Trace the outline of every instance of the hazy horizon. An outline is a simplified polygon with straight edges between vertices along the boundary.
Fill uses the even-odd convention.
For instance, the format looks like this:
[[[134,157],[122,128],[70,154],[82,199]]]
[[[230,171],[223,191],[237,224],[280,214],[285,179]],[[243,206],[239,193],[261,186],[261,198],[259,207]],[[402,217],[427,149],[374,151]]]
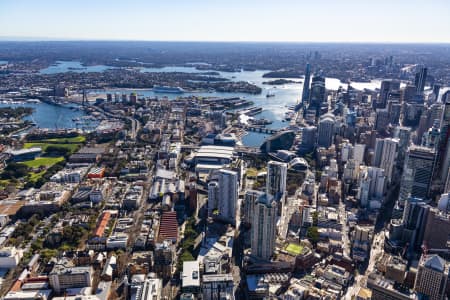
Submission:
[[[253,41],[214,40],[147,40],[143,39],[139,40],[129,39],[99,39],[95,38],[91,39],[63,38],[30,37],[18,37],[0,36],[0,42],[139,42],[146,43],[144,42],[155,43],[226,43],[249,44],[319,44],[349,44],[362,45],[366,44],[383,45],[449,45],[450,42],[408,42],[374,41],[273,41],[269,40]]]
[[[275,2],[268,0],[231,1],[201,0],[186,1],[176,0],[168,2],[133,0],[128,1],[84,0],[53,1],[49,0],[36,1],[28,0],[1,0],[0,5],[0,40],[49,41],[67,40],[86,41],[165,41],[222,42],[270,42],[293,43],[342,43],[445,44],[450,43],[450,24],[447,20],[450,9],[450,2],[445,0],[422,1],[416,0],[380,1],[365,1],[355,0],[337,1],[327,0],[305,1],[280,0]]]

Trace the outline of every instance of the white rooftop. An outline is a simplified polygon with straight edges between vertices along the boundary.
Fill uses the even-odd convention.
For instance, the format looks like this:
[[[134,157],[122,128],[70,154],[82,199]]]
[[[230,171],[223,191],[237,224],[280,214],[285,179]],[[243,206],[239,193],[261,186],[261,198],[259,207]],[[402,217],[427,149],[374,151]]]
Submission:
[[[200,281],[199,262],[197,261],[186,261],[184,262],[183,262],[182,283],[182,287],[199,287],[200,285]]]

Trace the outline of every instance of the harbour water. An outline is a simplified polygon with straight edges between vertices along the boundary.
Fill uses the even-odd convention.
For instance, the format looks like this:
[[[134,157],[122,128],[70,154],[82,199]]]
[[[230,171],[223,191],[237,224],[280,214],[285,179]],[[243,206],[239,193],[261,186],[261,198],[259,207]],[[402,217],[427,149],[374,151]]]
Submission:
[[[41,69],[39,73],[42,74],[53,74],[60,73],[69,72],[69,71],[78,73],[97,72],[102,72],[108,69],[111,69],[112,67],[102,65],[88,66],[84,66],[78,61],[57,61],[56,63],[44,69]]]
[[[75,122],[74,119],[83,117],[87,114],[84,111],[71,109],[69,106],[60,106],[52,105],[45,103],[39,103],[16,102],[12,103],[0,103],[0,107],[29,107],[33,108],[33,114],[24,118],[25,120],[33,121],[36,125],[36,128],[65,129],[76,128],[80,128],[80,125]]]
[[[255,71],[227,72],[218,72],[221,77],[234,81],[246,81],[257,85],[263,89],[262,93],[258,95],[252,95],[244,93],[224,93],[220,92],[204,93],[185,93],[180,96],[188,96],[193,95],[207,97],[216,97],[220,98],[227,97],[240,97],[254,102],[254,106],[262,107],[263,111],[254,117],[258,119],[264,118],[273,122],[266,127],[277,129],[287,126],[287,123],[283,121],[289,106],[295,105],[299,100],[302,90],[302,84],[297,83],[274,86],[262,84],[264,82],[274,80],[279,78],[263,78],[263,75],[269,71],[266,70],[259,70]],[[247,146],[259,146],[268,135],[254,132],[250,132],[242,138],[243,144]],[[146,68],[141,70],[147,72],[205,72],[197,70],[193,67],[165,67],[163,68]],[[165,97],[171,99],[175,99],[181,95],[155,93],[150,89],[142,89],[135,91],[140,95],[144,96]],[[347,88],[347,84],[342,84],[337,78],[326,78],[326,88],[332,90],[336,90],[341,86]],[[368,83],[360,83],[352,84],[355,88],[362,89],[375,89],[380,87],[381,82],[376,80]],[[94,93],[130,93],[134,90],[118,89],[104,90],[91,91]],[[276,96],[267,98],[266,95],[269,91]],[[294,81],[303,81],[303,78],[289,78]]]

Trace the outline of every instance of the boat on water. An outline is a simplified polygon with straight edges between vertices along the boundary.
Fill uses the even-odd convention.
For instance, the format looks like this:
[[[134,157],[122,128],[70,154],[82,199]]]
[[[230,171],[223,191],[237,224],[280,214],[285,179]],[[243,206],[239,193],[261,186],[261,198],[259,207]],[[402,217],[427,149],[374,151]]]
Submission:
[[[294,116],[294,112],[290,111],[289,111],[285,113],[285,119],[286,121],[290,121]]]
[[[88,68],[84,67],[68,67],[68,70],[74,71],[79,70],[85,70]]]
[[[184,93],[184,91],[181,87],[177,87],[163,86],[155,85],[152,90],[156,93],[172,93],[179,94]]]
[[[245,110],[241,111],[241,113],[247,115],[247,116],[251,116],[261,113],[263,109],[262,107],[252,107],[250,108],[249,108]]]
[[[272,121],[264,118],[260,118],[262,119],[249,119],[249,123],[251,123],[253,125],[267,125],[272,124]]]
[[[266,95],[266,98],[275,97],[275,93],[274,92],[269,90]]]

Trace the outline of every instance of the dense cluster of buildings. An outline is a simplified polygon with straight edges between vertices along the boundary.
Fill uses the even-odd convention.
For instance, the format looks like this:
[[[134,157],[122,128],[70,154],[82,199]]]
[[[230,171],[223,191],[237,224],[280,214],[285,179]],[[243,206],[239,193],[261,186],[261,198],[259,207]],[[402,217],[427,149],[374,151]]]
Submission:
[[[327,91],[324,74],[311,63],[306,66],[301,101],[291,109],[287,126],[264,140],[261,147],[244,147],[241,139],[247,126],[238,107],[248,106],[249,102],[236,98],[213,99],[191,96],[174,99],[141,97],[136,94],[108,94],[91,107],[105,118],[78,148],[64,156],[61,163],[41,185],[11,185],[0,201],[0,270],[14,270],[2,275],[1,287],[5,289],[4,299],[190,299],[374,299],[445,299],[450,291],[449,271],[450,201],[450,91],[441,92],[425,66],[413,66],[404,77],[413,80],[383,79],[378,90],[358,90],[351,87]],[[40,146],[6,151],[5,166],[38,159],[45,151]],[[367,68],[370,74],[391,74],[397,65],[389,57],[381,61],[374,59]],[[170,75],[141,76],[123,69],[120,74],[159,81]],[[186,86],[191,77],[178,74]],[[37,167],[33,174],[51,171]],[[102,72],[103,79],[116,71]]]

